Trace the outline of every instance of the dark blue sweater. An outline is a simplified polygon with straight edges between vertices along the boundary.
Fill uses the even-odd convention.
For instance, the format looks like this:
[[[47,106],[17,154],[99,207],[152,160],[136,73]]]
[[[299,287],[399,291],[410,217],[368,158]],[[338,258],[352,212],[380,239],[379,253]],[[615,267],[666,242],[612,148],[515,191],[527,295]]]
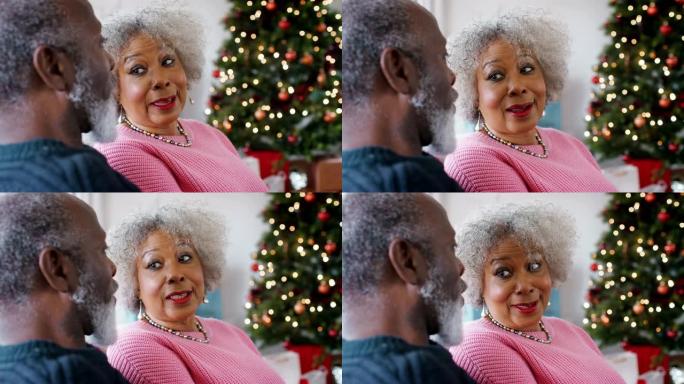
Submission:
[[[363,147],[342,152],[343,164],[343,192],[462,192],[461,187],[445,173],[442,163],[432,156],[425,153],[421,156],[409,157],[399,155],[388,149],[380,147]]]
[[[105,157],[91,147],[85,145],[81,148],[71,148],[59,141],[47,139],[40,139],[16,144],[0,145],[0,191],[7,192],[139,192],[138,188],[120,174],[113,170],[108,164]]]
[[[7,346],[0,346],[0,384],[77,384],[81,383],[112,384],[123,384],[128,382],[123,376],[108,363],[106,355],[90,345],[80,349],[65,349],[52,342],[35,340],[20,344]]]
[[[400,338],[385,336],[379,336],[366,339],[350,341],[342,340],[342,348],[343,382],[349,384],[475,384],[474,380],[461,368],[454,363],[450,354],[446,349],[432,342],[427,346],[422,347],[409,344]]]

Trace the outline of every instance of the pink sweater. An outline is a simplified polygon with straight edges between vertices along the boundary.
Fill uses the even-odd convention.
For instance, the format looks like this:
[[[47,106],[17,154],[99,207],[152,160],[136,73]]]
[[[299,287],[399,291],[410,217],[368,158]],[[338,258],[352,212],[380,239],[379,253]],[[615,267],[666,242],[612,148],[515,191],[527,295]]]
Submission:
[[[542,159],[520,152],[496,141],[481,132],[476,132],[459,141],[455,152],[445,158],[445,171],[468,192],[616,192],[615,188],[602,174],[596,161],[582,142],[570,135],[555,129],[537,128],[549,152],[548,158]],[[542,148],[539,144],[525,147],[536,153],[542,153]]]
[[[124,377],[133,384],[142,383],[149,384],[188,383],[207,384],[211,383],[222,384],[285,384],[282,380],[263,359],[250,339],[243,331],[236,327],[215,319],[199,318],[211,342],[205,344],[185,339],[160,330],[142,321],[135,322],[122,331],[116,343],[106,351],[110,364],[122,373]],[[198,332],[186,332],[186,334],[200,338],[204,336]]]
[[[449,348],[455,363],[461,367],[479,384],[527,384],[531,383],[576,384],[624,384],[624,380],[603,358],[599,350],[588,334],[578,327],[561,319],[550,317],[544,317],[543,322],[552,339],[551,344],[543,344],[503,330],[484,318],[464,325],[464,340],[457,346]],[[543,331],[529,333],[540,338],[545,338]]]
[[[192,146],[187,148],[176,146],[141,134],[121,125],[117,126],[118,136],[114,142],[94,145],[97,150],[103,153],[111,167],[119,172],[145,192],[266,192],[267,188],[264,182],[244,164],[233,145],[220,131],[198,121],[181,119],[181,124],[192,141]],[[185,142],[184,136],[173,136],[174,141]]]

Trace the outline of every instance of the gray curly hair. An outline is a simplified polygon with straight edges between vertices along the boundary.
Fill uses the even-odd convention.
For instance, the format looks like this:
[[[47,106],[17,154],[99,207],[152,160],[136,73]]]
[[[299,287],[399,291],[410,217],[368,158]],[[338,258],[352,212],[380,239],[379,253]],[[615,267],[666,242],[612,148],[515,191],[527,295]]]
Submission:
[[[548,265],[553,285],[565,281],[572,262],[573,247],[576,243],[576,231],[573,217],[551,204],[527,205],[526,206],[508,205],[485,211],[466,223],[457,234],[457,255],[465,267],[464,279],[468,285],[465,295],[467,303],[477,306],[483,306],[483,288],[482,284],[485,262],[489,253],[503,241],[507,239],[513,239],[530,254],[541,254]]]
[[[458,115],[473,123],[478,119],[478,96],[476,82],[476,71],[481,54],[495,41],[501,39],[509,42],[518,48],[531,51],[541,66],[546,86],[547,100],[555,100],[560,96],[568,70],[567,61],[570,53],[568,33],[560,21],[547,16],[539,10],[527,10],[506,13],[498,18],[474,23],[459,33],[450,45],[450,63],[456,75],[455,87],[459,95],[457,102]]]
[[[41,45],[48,45],[65,50],[77,64],[82,60],[82,56],[78,51],[78,36],[71,23],[63,21],[69,17],[63,8],[63,3],[52,0],[0,0],[0,41],[0,100],[0,104],[10,104],[17,103],[30,87],[33,70],[32,59],[34,50]]]
[[[342,3],[343,15],[343,36],[342,75],[343,79],[342,86],[344,100],[351,105],[359,105],[366,101],[372,92],[374,81],[380,68],[379,64],[381,52],[386,48],[393,47],[399,49],[411,59],[422,73],[424,69],[424,62],[418,54],[420,48],[416,39],[413,23],[410,17],[410,7],[415,6],[415,2],[411,0],[346,0]]]
[[[198,17],[191,12],[177,8],[172,9],[158,4],[127,12],[119,13],[106,20],[103,25],[103,35],[105,39],[105,49],[118,63],[121,59],[122,51],[126,49],[131,39],[141,34],[147,35],[156,41],[173,49],[178,56],[181,62],[190,83],[200,80],[204,64],[204,47],[205,43],[203,27]]]
[[[117,278],[120,288],[117,293],[118,297],[130,311],[136,312],[139,308],[139,300],[136,294],[138,287],[136,272],[137,247],[145,241],[153,232],[163,231],[177,238],[189,239],[199,255],[203,272],[205,287],[207,291],[214,289],[220,281],[224,264],[224,256],[226,241],[226,232],[223,220],[219,215],[199,208],[179,208],[169,205],[153,211],[135,213],[128,216],[110,233],[108,255],[118,269]]]

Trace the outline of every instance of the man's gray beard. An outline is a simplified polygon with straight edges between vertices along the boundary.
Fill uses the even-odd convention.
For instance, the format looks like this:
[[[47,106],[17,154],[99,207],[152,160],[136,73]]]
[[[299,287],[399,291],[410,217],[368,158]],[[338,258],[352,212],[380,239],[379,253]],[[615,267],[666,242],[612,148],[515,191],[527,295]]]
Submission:
[[[115,301],[112,297],[108,303],[97,299],[103,294],[98,291],[94,282],[91,277],[86,273],[81,273],[79,279],[79,288],[73,293],[72,298],[80,313],[86,314],[92,323],[93,329],[92,335],[86,335],[87,342],[99,346],[107,346],[115,343],[117,338],[115,305]]]
[[[105,143],[114,141],[116,137],[117,104],[111,92],[109,97],[102,99],[98,99],[94,90],[98,87],[107,87],[111,91],[114,86],[112,78],[109,84],[92,84],[93,76],[91,66],[84,58],[76,67],[76,75],[74,89],[67,95],[72,102],[77,113],[83,113],[86,117],[91,129],[87,136],[86,142],[98,142]]]
[[[458,284],[458,281],[447,281],[443,273],[434,268],[430,268],[427,282],[420,290],[420,294],[424,301],[427,307],[431,308],[437,313],[439,330],[435,337],[435,341],[447,347],[459,344],[462,339],[462,310],[463,304],[460,298],[452,298],[448,296],[449,289],[446,288],[448,284]]]
[[[437,104],[436,89],[435,83],[430,75],[422,76],[418,91],[410,100],[411,105],[415,108],[419,115],[426,119],[433,137],[430,147],[440,154],[448,154],[454,151],[456,144],[456,140],[454,127],[455,119],[455,106],[445,110]]]

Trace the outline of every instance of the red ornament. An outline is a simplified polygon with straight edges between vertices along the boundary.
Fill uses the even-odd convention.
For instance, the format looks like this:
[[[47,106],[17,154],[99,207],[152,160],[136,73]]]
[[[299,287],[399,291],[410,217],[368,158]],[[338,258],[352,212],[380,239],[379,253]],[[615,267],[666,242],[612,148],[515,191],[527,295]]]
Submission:
[[[220,70],[215,70],[212,72],[212,76],[215,78],[219,78],[220,76]]]
[[[594,272],[598,270],[598,264],[596,263],[592,263],[590,266],[591,271],[595,271]]]
[[[645,306],[640,303],[638,303],[633,306],[633,310],[635,314],[639,315],[644,312]]]
[[[662,295],[663,295],[667,294],[669,290],[668,286],[663,283],[662,283],[658,286],[657,291],[658,293]]]
[[[328,332],[328,334],[329,336],[335,338],[333,337],[337,337],[338,333],[338,331],[334,329],[330,329]]]
[[[337,114],[329,111],[325,113],[323,117],[323,121],[328,124],[334,122],[337,117]]]
[[[297,302],[294,307],[294,312],[299,315],[303,314],[306,308],[305,307],[301,302]]]
[[[326,31],[327,27],[328,26],[324,23],[319,23],[316,28],[317,32],[322,33]]]
[[[321,283],[318,287],[318,289],[319,293],[324,294],[328,294],[330,291],[330,287],[329,285],[325,283]]]
[[[671,329],[666,332],[666,336],[671,339],[675,339],[677,337],[678,333],[676,330]]]
[[[657,196],[653,193],[648,193],[645,197],[645,201],[648,203],[655,201],[656,197]]]
[[[283,18],[279,21],[278,26],[279,28],[284,31],[288,30],[291,26],[291,23],[285,18]]]
[[[676,3],[680,5],[684,5],[684,0],[675,0]]]
[[[298,139],[298,136],[296,135],[288,135],[287,139],[288,143],[293,144],[297,143]]]
[[[300,63],[305,65],[309,66],[313,65],[314,61],[314,57],[310,54],[306,53],[300,60]]]
[[[323,210],[318,213],[317,217],[321,222],[325,222],[329,220],[330,219],[330,215],[327,211]]]
[[[293,50],[288,50],[285,54],[285,59],[289,62],[296,60],[297,56],[297,52]]]
[[[600,83],[600,79],[599,76],[596,75],[592,77],[592,83],[594,84],[598,84]]]
[[[266,9],[269,11],[273,11],[277,9],[277,3],[276,5],[275,1],[269,1],[266,5]]]
[[[288,100],[290,96],[288,92],[285,90],[281,90],[278,95],[278,99],[282,101],[286,101]]]
[[[255,114],[254,114],[257,121],[261,121],[262,120],[266,117],[266,113],[264,110],[260,109],[259,108],[256,112],[255,110]]]
[[[641,128],[645,126],[646,124],[646,120],[643,116],[639,115],[634,120],[634,124],[636,128]]]
[[[666,97],[664,97],[660,99],[658,103],[661,108],[669,108],[671,104],[671,103],[670,99]]]
[[[667,222],[669,220],[670,216],[668,212],[666,211],[662,211],[658,213],[657,218],[661,223]]]
[[[658,10],[656,6],[654,5],[652,5],[647,8],[647,14],[650,16],[655,16],[658,12]]]
[[[257,272],[259,269],[259,264],[255,262],[251,266],[251,268],[253,272]]]
[[[678,57],[677,57],[673,55],[669,55],[665,62],[668,68],[673,69],[678,65]]]
[[[664,24],[660,27],[660,31],[663,36],[667,36],[672,32],[672,28],[671,26],[667,24]]]
[[[677,247],[676,248],[676,244],[669,242],[664,246],[664,250],[667,255],[671,254],[675,252]]]
[[[671,152],[676,153],[679,149],[679,145],[676,143],[669,143],[668,146],[668,150]]]
[[[309,192],[305,194],[304,200],[307,202],[313,202],[315,199],[316,198],[314,193],[313,192]]]
[[[326,253],[330,254],[334,253],[337,249],[337,244],[331,241],[328,241],[324,247]]]

